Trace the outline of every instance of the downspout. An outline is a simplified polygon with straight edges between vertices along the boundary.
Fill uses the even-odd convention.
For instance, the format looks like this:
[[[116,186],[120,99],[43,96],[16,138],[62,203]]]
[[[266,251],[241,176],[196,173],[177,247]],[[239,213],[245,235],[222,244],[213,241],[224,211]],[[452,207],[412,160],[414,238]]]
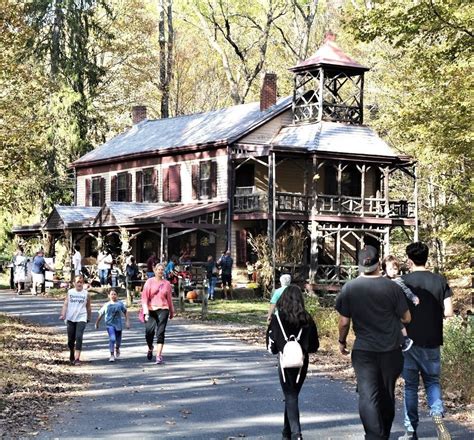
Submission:
[[[231,247],[232,219],[233,208],[234,186],[233,177],[232,152],[231,147],[228,143],[227,147],[227,152],[228,174],[227,178],[228,182],[228,197],[227,220],[227,226],[226,249],[231,251]]]

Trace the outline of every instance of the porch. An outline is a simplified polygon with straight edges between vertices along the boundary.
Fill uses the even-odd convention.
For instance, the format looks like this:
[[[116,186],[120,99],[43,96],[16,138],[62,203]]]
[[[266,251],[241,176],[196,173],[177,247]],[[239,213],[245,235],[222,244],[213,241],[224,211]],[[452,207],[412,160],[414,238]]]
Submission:
[[[342,195],[336,195],[318,194],[315,198],[317,212],[322,214],[337,215],[351,215],[364,217],[395,218],[415,218],[415,203],[404,200],[396,200],[388,201],[384,198],[376,197],[357,197]],[[281,192],[275,192],[275,208],[277,212],[289,212],[307,214],[311,212],[314,197],[298,193]],[[234,213],[242,213],[268,212],[268,194],[262,191],[257,191],[250,193],[239,193],[234,196]]]

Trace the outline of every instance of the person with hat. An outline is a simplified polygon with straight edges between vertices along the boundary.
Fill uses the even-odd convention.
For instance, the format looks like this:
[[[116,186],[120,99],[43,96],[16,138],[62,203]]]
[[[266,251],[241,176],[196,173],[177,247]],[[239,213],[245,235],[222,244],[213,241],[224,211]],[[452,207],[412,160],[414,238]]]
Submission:
[[[347,344],[347,337],[352,323],[355,335],[355,339],[352,349],[351,358],[357,381],[357,388],[359,395],[359,413],[366,435],[365,439],[389,439],[395,412],[395,384],[402,371],[403,365],[403,358],[401,350],[402,336],[400,329],[400,321],[405,324],[410,323],[411,317],[404,293],[399,286],[381,275],[379,263],[379,252],[375,247],[368,245],[359,251],[358,260],[360,276],[346,283],[336,299],[336,309],[339,314],[339,350],[344,355],[348,355]]]

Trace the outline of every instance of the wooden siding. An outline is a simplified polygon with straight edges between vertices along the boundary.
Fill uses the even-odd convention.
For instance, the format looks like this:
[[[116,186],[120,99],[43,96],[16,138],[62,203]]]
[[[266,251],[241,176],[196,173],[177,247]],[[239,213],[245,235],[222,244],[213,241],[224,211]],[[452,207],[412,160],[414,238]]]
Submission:
[[[288,110],[279,115],[257,129],[251,133],[239,140],[240,143],[245,143],[264,144],[270,142],[273,137],[277,134],[283,125],[291,125],[293,120],[291,110]]]
[[[259,191],[268,192],[268,167],[258,163],[255,163],[255,181],[254,185],[256,186],[256,190]]]
[[[181,201],[184,203],[192,201],[191,182],[191,168],[193,164],[199,164],[200,160],[184,161],[185,162],[167,161],[166,165],[162,164],[158,166],[153,167],[157,174],[156,178],[158,195],[157,202],[163,202],[163,169],[167,168],[171,165],[180,165],[181,171]],[[77,206],[86,206],[86,179],[90,179],[94,177],[103,177],[105,180],[105,202],[111,202],[111,180],[112,176],[117,176],[117,171],[110,171],[99,174],[91,174],[78,176],[76,181],[77,189]],[[216,161],[216,176],[217,184],[216,195],[215,200],[227,200],[227,182],[228,178],[227,173],[227,156],[218,155],[214,160]],[[131,201],[137,202],[136,187],[136,172],[149,167],[148,162],[144,162],[146,166],[126,169],[120,172],[126,171],[131,173],[132,196]],[[203,155],[202,161],[209,160],[209,156]]]
[[[276,192],[303,193],[304,187],[304,161],[298,161],[298,163],[294,160],[290,159],[276,167]]]

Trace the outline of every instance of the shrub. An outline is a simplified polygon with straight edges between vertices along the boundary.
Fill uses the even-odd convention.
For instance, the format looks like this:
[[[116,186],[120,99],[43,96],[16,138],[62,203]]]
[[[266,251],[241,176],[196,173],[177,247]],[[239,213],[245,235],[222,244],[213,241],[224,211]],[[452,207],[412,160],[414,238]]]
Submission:
[[[442,359],[442,383],[445,392],[460,395],[460,399],[464,402],[468,403],[472,403],[474,392],[474,322],[469,319],[465,320],[460,316],[455,316],[444,323],[444,344],[441,351]]]
[[[338,337],[338,314],[336,310],[332,308],[324,307],[320,306],[318,298],[310,296],[305,296],[305,305],[306,309],[311,315],[315,321],[318,329],[319,337],[328,337],[337,341]]]

